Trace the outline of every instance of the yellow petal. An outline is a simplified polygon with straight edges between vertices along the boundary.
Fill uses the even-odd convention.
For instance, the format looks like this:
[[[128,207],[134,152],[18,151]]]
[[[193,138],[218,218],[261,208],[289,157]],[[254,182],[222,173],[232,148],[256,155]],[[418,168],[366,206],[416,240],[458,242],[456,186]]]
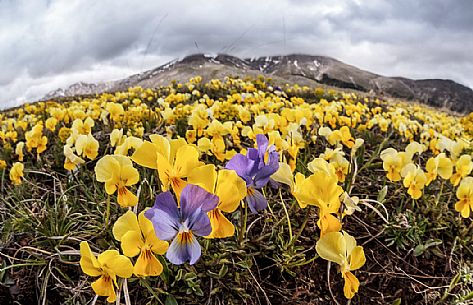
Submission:
[[[180,178],[172,178],[170,182],[171,186],[173,190],[176,195],[178,202],[178,207],[180,203],[180,195],[183,189],[187,184],[187,182]]]
[[[426,164],[426,168],[425,166],[427,172],[435,172],[437,169],[436,158],[430,157],[432,158],[429,158]]]
[[[176,159],[175,157],[174,167],[178,176],[181,177],[187,177],[187,176],[191,170],[201,165],[201,163],[198,159],[199,157],[199,153],[197,149],[193,146],[189,145],[184,145],[179,148],[176,153]]]
[[[144,237],[145,237],[145,243],[154,253],[162,255],[166,252],[169,246],[168,242],[159,239],[156,235],[153,225],[151,221],[145,217],[144,213],[145,213],[146,209],[140,213],[138,217],[139,224]]]
[[[172,162],[177,158],[177,153],[180,148],[187,145],[185,139],[181,138],[177,139],[173,139],[169,141],[170,146],[170,150],[168,159]]]
[[[152,144],[154,144],[158,153],[162,154],[165,158],[169,160],[171,155],[171,144],[167,138],[161,135],[158,135],[154,134],[149,136],[150,140],[151,140]]]
[[[325,159],[321,158],[316,158],[307,164],[307,168],[314,174],[320,171],[325,173],[330,176],[335,176],[336,172],[336,170],[333,165],[333,164],[327,162]]]
[[[157,276],[161,274],[163,270],[163,266],[155,256],[150,250],[142,251],[135,264],[133,271],[134,274],[138,276]]]
[[[123,187],[118,189],[118,203],[123,207],[128,207],[135,206],[138,202],[138,198],[135,194],[130,191],[125,187]]]
[[[118,182],[113,180],[115,179],[111,178],[110,180],[105,182],[105,187],[106,193],[110,195],[114,193],[117,189],[116,183]]]
[[[113,281],[109,276],[103,275],[97,280],[91,284],[91,286],[95,293],[99,296],[108,296],[107,301],[111,303],[115,302],[116,298],[116,295],[114,290]]]
[[[143,247],[144,243],[142,235],[140,231],[128,231],[122,236],[121,241],[121,247],[123,251],[123,254],[129,257],[133,257],[137,255],[141,252],[141,248]]]
[[[80,244],[80,252],[81,256],[80,263],[81,268],[84,273],[90,276],[98,276],[101,274],[100,265],[96,258],[93,254],[90,248],[88,243],[86,241],[82,241]]]
[[[271,177],[274,181],[290,186],[291,192],[294,188],[294,180],[291,168],[287,163],[283,162],[279,162],[279,167],[278,169]]]
[[[247,191],[246,184],[244,180],[238,176],[236,172],[232,170],[224,170],[219,170],[218,175],[216,189],[215,193],[219,198],[219,203],[218,207],[221,211],[225,212],[230,213],[234,212],[237,208],[241,200],[246,197]]]
[[[158,169],[159,178],[161,183],[163,186],[163,191],[167,191],[169,188],[170,180],[171,176],[170,176],[173,172],[171,165],[168,160],[168,159],[163,156],[163,155],[158,153],[157,156],[157,161],[159,165],[157,169]]]
[[[226,218],[218,208],[216,208],[208,213],[208,214],[212,228],[212,233],[206,238],[224,238],[233,236],[235,231],[234,225]]]
[[[121,168],[129,166],[133,166],[132,160],[127,156],[121,155],[112,155],[113,158],[119,163],[120,167]]]
[[[351,299],[358,291],[359,287],[360,284],[358,279],[350,272],[343,273],[343,275],[345,281],[344,288],[344,294],[347,299]]]
[[[138,221],[139,227],[142,233],[145,237],[151,234],[155,234],[154,228],[152,222],[144,216],[145,212],[150,208],[144,208],[146,209],[139,213],[138,217]]]
[[[145,242],[148,247],[150,247],[153,252],[157,254],[161,255],[165,254],[169,247],[169,243],[166,241],[160,240],[154,233],[149,235],[148,235]]]
[[[356,247],[356,241],[354,237],[349,235],[347,232],[343,231],[343,235],[346,252],[344,253],[345,257],[348,257]]]
[[[158,167],[157,153],[157,149],[155,145],[152,143],[148,141],[144,141],[142,145],[137,149],[135,151],[133,155],[132,156],[132,160],[136,163],[144,167],[155,169],[159,168]]]
[[[130,165],[131,166],[124,166],[123,168],[122,166],[120,179],[125,182],[125,185],[130,186],[135,184],[138,183],[139,179],[139,173],[137,169]]]
[[[214,193],[217,176],[215,165],[211,164],[200,166],[195,168],[190,171],[187,180],[189,184],[197,185],[203,188],[210,193]]]
[[[114,238],[119,241],[121,241],[121,238],[129,231],[135,231],[140,232],[140,227],[137,218],[136,214],[129,210],[124,214],[118,218],[114,225],[112,230]]]
[[[363,247],[359,246],[356,246],[352,251],[349,259],[350,263],[350,270],[356,270],[360,268],[365,264],[366,260],[364,253]]]
[[[326,233],[333,232],[339,232],[341,229],[342,225],[339,220],[339,219],[332,215],[333,214],[325,213],[324,215],[320,217],[319,221],[317,223],[318,226],[321,230],[321,236],[325,235]]]
[[[455,210],[459,212],[463,218],[469,218],[470,214],[470,206],[467,201],[463,200],[459,200],[455,205]]]
[[[344,256],[346,252],[343,234],[339,232],[329,232],[323,236],[317,241],[316,246],[316,250],[320,257],[322,258],[341,265],[344,263]]]
[[[445,157],[443,158],[439,158],[438,170],[438,174],[445,180],[450,179],[451,175],[452,177],[453,169],[453,164],[451,160],[449,158]]]
[[[115,145],[120,145],[123,135],[123,129],[114,129],[110,134],[110,145],[113,147],[117,146]]]
[[[128,278],[132,276],[133,270],[133,266],[130,261],[126,256],[120,254],[115,250],[106,250],[98,256],[98,261],[103,267],[104,271],[111,275],[116,275],[123,278]]]
[[[120,169],[119,163],[118,162],[114,157],[110,155],[106,155],[98,161],[95,167],[96,180],[100,182],[105,182],[109,180],[113,177],[113,173],[118,173]]]

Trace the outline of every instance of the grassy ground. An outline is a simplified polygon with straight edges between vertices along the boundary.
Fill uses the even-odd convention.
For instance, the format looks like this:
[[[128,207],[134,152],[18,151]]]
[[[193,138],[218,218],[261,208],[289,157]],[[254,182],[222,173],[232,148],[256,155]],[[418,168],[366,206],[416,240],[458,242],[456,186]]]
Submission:
[[[453,207],[456,201],[455,188],[448,183],[438,180],[434,181],[419,200],[412,200],[400,182],[387,182],[379,154],[382,149],[392,147],[402,150],[406,145],[404,139],[391,129],[387,134],[375,128],[363,131],[353,130],[354,137],[365,139],[365,145],[356,156],[360,168],[351,194],[361,198],[378,199],[383,205],[374,204],[373,209],[363,205],[362,210],[344,220],[343,229],[357,238],[357,243],[364,247],[367,263],[356,273],[361,283],[360,290],[351,301],[352,304],[473,304],[473,223],[471,219],[462,219]],[[113,199],[105,193],[103,185],[95,182],[94,169],[96,161],[89,161],[72,175],[63,168],[62,143],[51,141],[46,152],[38,158],[30,152],[25,158],[25,179],[21,185],[13,187],[8,178],[8,170],[1,171],[0,226],[0,304],[106,304],[104,298],[96,298],[90,287],[91,278],[83,274],[79,266],[79,241],[88,241],[95,252],[113,248],[119,249],[119,244],[112,236],[111,225],[125,211],[116,204],[111,205],[109,222],[105,224],[107,201]],[[200,240],[204,249],[202,258],[194,265],[173,266],[161,257],[165,270],[160,277],[129,279],[126,286],[133,304],[347,304],[343,294],[343,282],[336,266],[318,258],[315,248],[319,233],[316,207],[301,209],[287,188],[275,189],[267,187],[265,191],[270,208],[257,215],[249,215],[246,240],[240,245],[237,236],[219,240]],[[149,169],[140,168],[141,179],[137,188],[139,198],[138,211],[152,205],[158,189],[155,172]],[[328,144],[323,138],[301,150],[297,160],[297,171],[308,174],[306,164],[324,151]],[[94,127],[94,135],[101,143],[100,156],[112,150],[107,144],[110,128],[98,125]],[[154,125],[144,133],[165,133],[164,126]],[[224,164],[210,155],[202,158],[207,163]],[[241,212],[236,212],[231,219],[236,224],[240,224]],[[425,153],[419,161],[424,163],[431,154]],[[386,196],[379,195],[384,186],[388,186]],[[250,147],[252,142],[245,139],[243,146]],[[2,155],[12,152],[3,148]]]

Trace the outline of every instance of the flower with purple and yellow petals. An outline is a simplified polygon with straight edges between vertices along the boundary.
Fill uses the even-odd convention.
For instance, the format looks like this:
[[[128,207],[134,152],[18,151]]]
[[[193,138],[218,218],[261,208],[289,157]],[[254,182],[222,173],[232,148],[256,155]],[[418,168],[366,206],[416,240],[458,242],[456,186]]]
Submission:
[[[240,177],[246,182],[247,192],[246,201],[252,213],[256,213],[266,208],[267,206],[267,200],[259,190],[269,182],[270,176],[278,170],[279,164],[278,162],[279,156],[274,145],[269,145],[269,142],[265,135],[260,134],[256,136],[257,148],[249,148],[246,155],[238,154],[233,157],[226,165],[227,169],[235,170]]]
[[[154,206],[145,212],[145,215],[153,224],[157,237],[162,240],[173,240],[166,254],[167,259],[172,263],[177,265],[182,264],[188,261],[193,264],[201,257],[201,247],[195,236],[208,236],[212,231],[211,224],[207,212],[215,209],[220,199],[197,185],[188,184],[182,191],[180,197],[180,209],[170,191],[161,193],[157,195]]]

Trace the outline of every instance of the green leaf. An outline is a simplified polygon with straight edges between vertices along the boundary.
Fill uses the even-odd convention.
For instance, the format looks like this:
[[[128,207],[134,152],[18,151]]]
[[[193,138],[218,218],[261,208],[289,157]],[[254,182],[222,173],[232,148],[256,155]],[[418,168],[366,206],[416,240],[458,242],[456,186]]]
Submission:
[[[165,301],[165,305],[178,305],[178,303],[174,296],[170,295],[168,295]]]
[[[400,305],[402,301],[401,298],[399,298],[395,300],[392,304],[393,305]]]
[[[227,265],[222,265],[221,270],[220,268],[219,274],[218,274],[220,278],[222,278],[227,274],[228,270],[228,269]]]
[[[387,184],[386,186],[383,187],[380,191],[377,197],[377,201],[381,203],[383,203],[387,194],[388,188]]]

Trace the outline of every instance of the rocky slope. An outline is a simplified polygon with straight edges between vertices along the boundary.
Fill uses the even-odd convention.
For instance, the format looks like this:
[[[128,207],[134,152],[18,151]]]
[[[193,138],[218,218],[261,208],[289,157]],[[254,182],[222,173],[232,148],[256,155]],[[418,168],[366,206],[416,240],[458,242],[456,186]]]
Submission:
[[[160,67],[113,82],[95,84],[77,83],[64,90],[60,89],[47,94],[44,99],[82,94],[93,94],[107,91],[111,92],[126,89],[131,86],[154,87],[168,84],[172,79],[183,82],[196,75],[201,75],[205,81],[212,78],[223,78],[228,75],[237,76],[255,76],[263,74],[270,77],[277,83],[283,85],[287,83],[314,86],[320,84],[369,92],[385,96],[419,101],[433,106],[446,108],[459,112],[473,112],[473,90],[451,80],[433,79],[416,80],[399,77],[388,77],[362,70],[332,58],[324,56],[301,55],[273,56],[245,59],[227,55],[210,56],[201,54],[197,54],[170,62]]]

